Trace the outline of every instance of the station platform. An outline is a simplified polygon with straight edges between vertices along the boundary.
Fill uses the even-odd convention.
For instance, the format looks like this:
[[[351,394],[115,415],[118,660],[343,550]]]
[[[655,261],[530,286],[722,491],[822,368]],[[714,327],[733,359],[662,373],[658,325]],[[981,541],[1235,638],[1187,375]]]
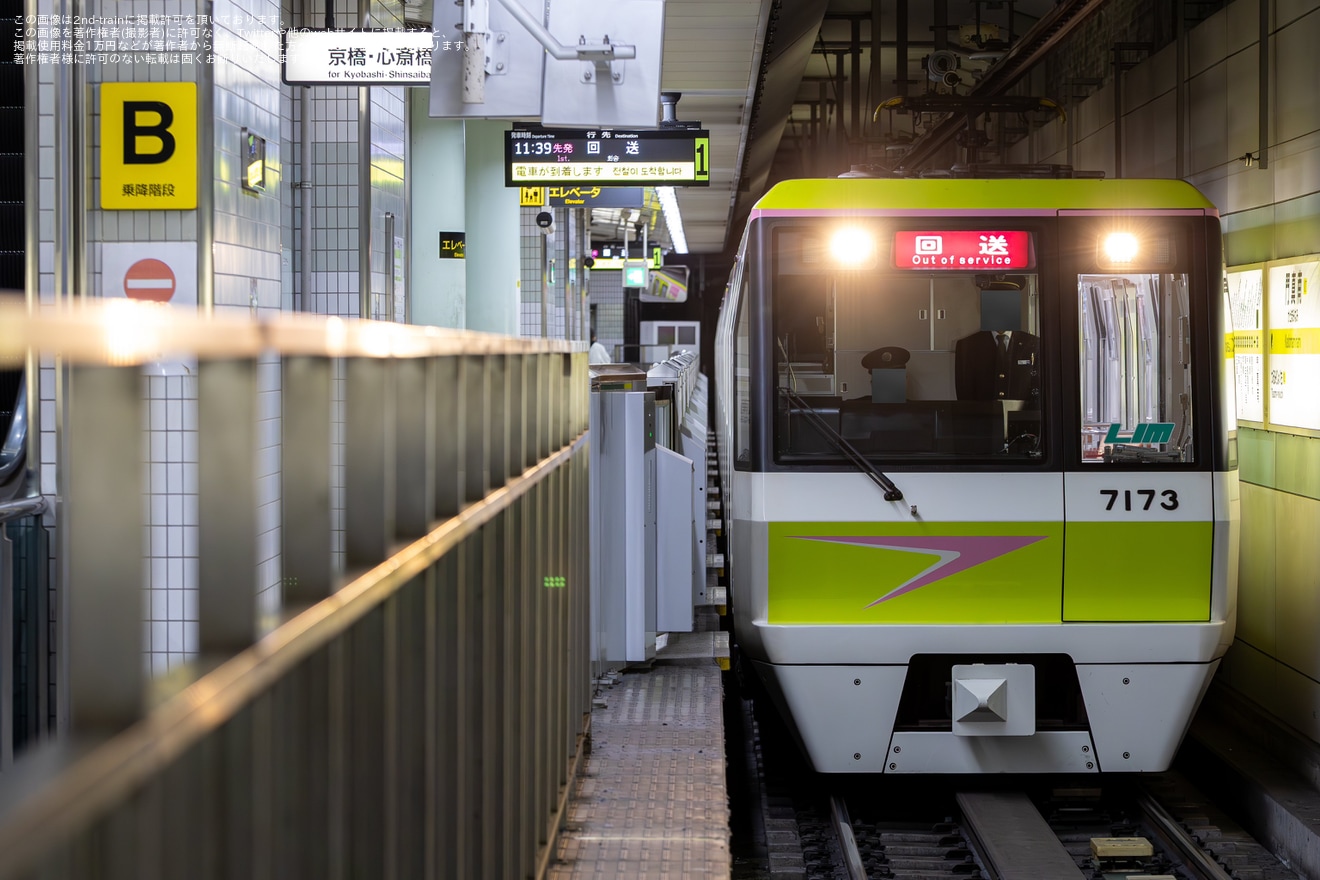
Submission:
[[[650,666],[611,673],[600,678],[593,702],[589,751],[579,769],[548,875],[551,880],[581,880],[624,877],[639,878],[728,877],[731,871],[730,818],[726,779],[721,670],[728,662],[728,633],[718,632],[718,615],[700,608],[695,633],[674,634]]]
[[[1320,877],[1320,748],[1281,720],[1224,685],[1214,684],[1210,689],[1179,753],[1178,765],[1194,774],[1217,804],[1233,805],[1232,818],[1303,877]]]

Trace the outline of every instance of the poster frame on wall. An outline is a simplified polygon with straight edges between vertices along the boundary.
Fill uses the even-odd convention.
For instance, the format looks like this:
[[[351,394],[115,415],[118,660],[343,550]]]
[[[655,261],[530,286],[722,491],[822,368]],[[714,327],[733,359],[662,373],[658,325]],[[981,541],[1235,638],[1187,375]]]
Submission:
[[[1259,272],[1261,287],[1259,329],[1239,326],[1230,304],[1227,318],[1229,326],[1225,327],[1225,357],[1233,371],[1232,375],[1225,375],[1225,381],[1229,382],[1234,392],[1232,399],[1235,406],[1236,420],[1239,425],[1255,428],[1264,428],[1267,417],[1269,392],[1264,357],[1266,326],[1265,310],[1266,304],[1265,286],[1268,276],[1267,265],[1264,261],[1225,267],[1225,283],[1226,299],[1232,299],[1228,295],[1229,276],[1251,272]],[[1260,417],[1256,418],[1244,413],[1243,401],[1238,393],[1239,385],[1237,355],[1243,351],[1260,354],[1262,359],[1257,381],[1257,389],[1261,402]],[[1252,333],[1258,338],[1252,339]]]
[[[1258,423],[1240,419],[1246,427],[1260,427],[1268,431],[1315,438],[1320,438],[1320,418],[1316,422],[1316,427],[1282,423],[1276,420],[1276,408],[1272,406],[1270,382],[1272,370],[1281,368],[1281,360],[1276,352],[1272,352],[1271,332],[1278,333],[1284,329],[1283,321],[1276,328],[1273,301],[1277,292],[1272,289],[1271,276],[1274,269],[1302,264],[1320,262],[1320,253],[1308,253],[1267,261],[1226,267],[1227,272],[1244,271],[1259,267],[1262,271],[1262,322],[1264,337],[1262,344],[1264,363],[1261,373],[1262,391],[1264,402],[1264,423]],[[1308,296],[1320,297],[1320,289],[1308,290]],[[1320,352],[1309,353],[1320,365]],[[1313,331],[1314,336],[1320,337],[1320,327]]]

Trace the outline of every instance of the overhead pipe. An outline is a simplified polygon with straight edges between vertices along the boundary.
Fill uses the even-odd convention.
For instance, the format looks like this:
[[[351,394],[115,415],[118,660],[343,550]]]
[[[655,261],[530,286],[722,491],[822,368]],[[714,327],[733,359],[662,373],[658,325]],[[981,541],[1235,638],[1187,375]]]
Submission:
[[[1175,66],[1176,70],[1175,81],[1175,177],[1181,179],[1185,177],[1186,121],[1187,37],[1185,23],[1185,0],[1176,0],[1174,13],[1175,17]]]
[[[357,139],[358,145],[358,293],[359,319],[371,319],[371,240],[372,234],[371,145],[371,88],[367,86],[358,87]],[[370,12],[370,0],[359,0],[357,20],[360,28],[368,27]]]
[[[834,97],[836,120],[835,130],[837,146],[841,146],[845,151],[848,138],[848,134],[844,124],[844,86],[845,82],[844,71],[844,51],[836,54]]]
[[[1269,114],[1269,89],[1270,59],[1269,46],[1270,24],[1269,20],[1270,8],[1270,0],[1259,0],[1259,4],[1258,99],[1258,147],[1257,166],[1261,169],[1268,168]]]
[[[1040,18],[1034,26],[994,64],[972,88],[970,94],[979,97],[993,97],[1005,93],[1048,53],[1073,34],[1078,27],[1106,4],[1107,0],[1060,0],[1049,12]],[[952,115],[916,139],[902,161],[905,168],[919,168],[963,128],[961,115]]]
[[[852,40],[817,40],[813,45],[812,54],[827,54],[842,51],[851,51]],[[932,48],[936,42],[932,40],[914,40],[908,39],[908,47],[925,48]],[[882,48],[896,48],[897,40],[881,40],[878,45]],[[873,48],[875,44],[869,40],[859,40],[859,48]]]
[[[882,75],[881,52],[874,47],[882,38],[883,29],[882,0],[872,0],[871,9],[871,44],[868,101],[872,104],[878,103],[886,93],[882,81]]]
[[[1124,59],[1123,54],[1130,51],[1148,51],[1152,48],[1150,43],[1116,42],[1112,46],[1114,78],[1113,83],[1114,107],[1114,160],[1115,178],[1123,177],[1123,154],[1124,150],[1123,133],[1123,75],[1139,63]]]
[[[28,68],[24,78],[24,225],[24,274],[25,300],[29,313],[36,311],[40,303],[40,239],[39,160],[41,143],[39,122],[41,109],[39,76],[32,75],[32,68]],[[41,414],[39,358],[34,351],[28,351],[23,380],[26,387],[26,417],[29,428],[25,453],[29,492],[41,493]],[[38,10],[38,0],[24,0],[25,21],[35,21]],[[44,706],[45,693],[43,689],[41,698]]]
[[[897,95],[902,96],[908,95],[908,21],[908,0],[897,0],[895,33],[896,47],[896,77]]]
[[[197,117],[198,159],[197,176],[200,183],[196,201],[197,271],[198,299],[200,312],[207,315],[213,314],[215,305],[215,280],[214,253],[215,231],[215,173],[216,129],[214,108],[216,87],[214,64],[197,64]],[[211,24],[214,20],[214,0],[207,0],[200,5],[200,11]],[[214,28],[212,23],[210,35],[214,41]]]
[[[860,70],[861,58],[860,19],[853,17],[850,23],[850,43],[849,47],[851,78],[850,82],[851,90],[850,98],[851,104],[851,135],[855,143],[859,145],[857,149],[863,149],[860,145],[864,143],[862,135],[861,122],[861,77]],[[850,160],[856,160],[860,161],[862,157],[849,155]]]

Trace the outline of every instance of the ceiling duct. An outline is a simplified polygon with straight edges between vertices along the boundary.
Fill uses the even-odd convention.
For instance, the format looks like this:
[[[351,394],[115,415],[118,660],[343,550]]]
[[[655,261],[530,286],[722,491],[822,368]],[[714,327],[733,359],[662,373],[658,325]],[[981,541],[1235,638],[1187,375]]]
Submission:
[[[961,77],[957,74],[962,62],[957,52],[945,49],[936,51],[926,57],[927,76],[932,81],[953,88],[961,83]]]
[[[726,248],[737,241],[752,205],[768,188],[768,178],[801,81],[824,18],[827,0],[781,0],[774,7],[766,33],[764,50],[739,178],[740,184],[732,206],[726,233]]]
[[[1008,50],[969,90],[969,96],[991,100],[1004,94],[1051,50],[1057,47],[1093,14],[1106,5],[1107,0],[1060,0],[1032,28],[1012,45]],[[965,129],[965,116],[955,113],[917,138],[903,159],[903,172],[909,173],[931,162],[943,146]]]

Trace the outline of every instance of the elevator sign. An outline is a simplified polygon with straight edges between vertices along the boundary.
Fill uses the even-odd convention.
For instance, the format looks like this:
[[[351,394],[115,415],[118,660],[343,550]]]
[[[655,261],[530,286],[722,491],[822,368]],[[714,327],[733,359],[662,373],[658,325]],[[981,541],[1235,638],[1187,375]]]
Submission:
[[[195,209],[197,205],[197,103],[195,83],[124,83],[101,84],[101,165],[101,209],[132,210]]]

